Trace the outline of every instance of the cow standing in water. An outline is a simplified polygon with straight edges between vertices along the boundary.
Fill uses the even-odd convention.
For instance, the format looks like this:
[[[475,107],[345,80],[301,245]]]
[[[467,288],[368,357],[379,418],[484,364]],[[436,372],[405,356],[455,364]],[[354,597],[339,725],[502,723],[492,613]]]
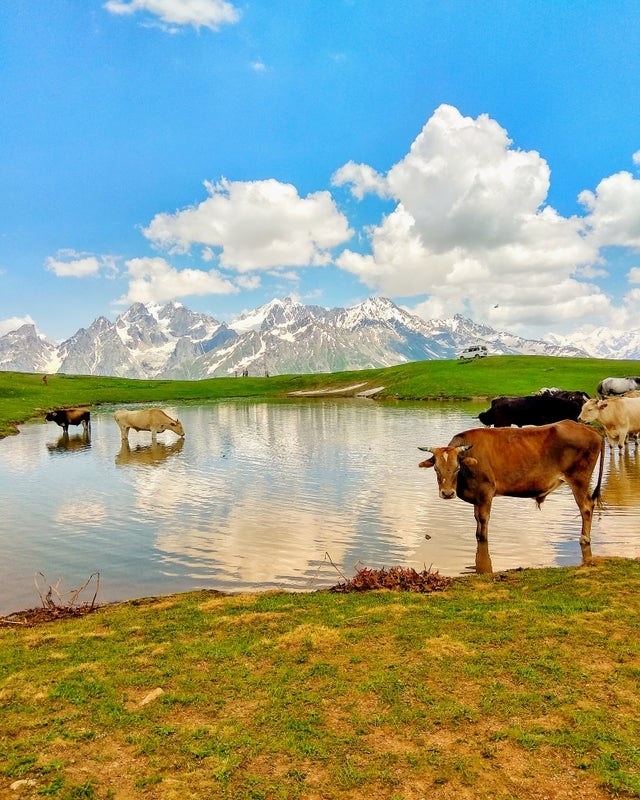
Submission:
[[[89,434],[90,418],[90,409],[87,407],[76,407],[78,408],[57,409],[46,413],[45,418],[46,421],[54,421],[63,429],[64,434],[68,434],[69,425],[77,426],[82,424],[85,433]]]
[[[494,398],[491,402],[491,407],[479,414],[478,418],[483,425],[498,427],[537,425],[538,426],[555,422],[565,419],[577,420],[584,402],[590,398],[583,392],[562,392],[554,393],[546,392],[536,395]]]
[[[640,397],[620,396],[622,397],[610,397],[604,400],[591,399],[584,404],[578,419],[584,423],[595,422],[601,424],[611,447],[623,448],[627,442],[628,435],[635,435],[640,432]]]
[[[170,429],[180,437],[185,437],[185,431],[180,421],[173,419],[160,409],[151,408],[138,410],[120,410],[115,412],[114,417],[120,429],[122,440],[128,439],[129,430],[142,431],[150,431],[152,435],[152,441],[156,442],[157,434]]]
[[[604,438],[595,431],[574,421],[566,420],[538,427],[471,429],[458,434],[444,447],[422,447],[418,448],[432,453],[432,457],[420,463],[420,467],[435,469],[440,497],[446,499],[459,498],[473,505],[476,522],[476,539],[484,543],[488,538],[488,526],[492,503],[494,496],[508,496],[534,498],[539,507],[547,496],[564,482],[570,486],[582,518],[580,543],[585,547],[589,545],[594,504],[599,497],[602,478],[604,455]],[[589,485],[599,455],[601,460],[596,488],[590,494]]]

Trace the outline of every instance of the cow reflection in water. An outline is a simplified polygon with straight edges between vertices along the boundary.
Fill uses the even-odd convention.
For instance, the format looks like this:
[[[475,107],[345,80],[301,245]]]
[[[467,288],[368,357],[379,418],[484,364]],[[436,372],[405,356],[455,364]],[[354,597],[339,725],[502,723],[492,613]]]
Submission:
[[[153,466],[161,463],[171,456],[178,454],[183,449],[184,443],[184,438],[180,438],[170,445],[157,441],[151,443],[147,445],[138,445],[132,448],[129,444],[127,440],[123,440],[121,448],[115,459],[116,465],[121,466],[129,465],[140,466]]]
[[[478,541],[477,544],[475,560],[475,572],[479,574],[490,574],[493,572],[491,558],[489,548],[488,541]]]
[[[616,454],[615,450],[610,451],[608,471],[603,483],[602,498],[605,508],[634,508],[640,505],[640,461],[634,448],[622,450]]]
[[[87,450],[91,445],[91,439],[89,430],[87,428],[83,433],[71,436],[67,433],[62,434],[55,443],[47,443],[47,448],[51,454]]]

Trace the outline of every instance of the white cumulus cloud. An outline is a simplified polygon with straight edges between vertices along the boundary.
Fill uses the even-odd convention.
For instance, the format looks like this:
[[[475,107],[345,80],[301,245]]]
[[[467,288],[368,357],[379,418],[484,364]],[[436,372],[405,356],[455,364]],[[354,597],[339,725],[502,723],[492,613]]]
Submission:
[[[335,172],[332,177],[332,185],[337,186],[349,185],[352,193],[356,198],[361,199],[367,194],[373,194],[383,197],[388,197],[388,191],[386,179],[370,166],[365,164],[360,164],[350,161]]]
[[[610,300],[587,275],[596,276],[601,240],[587,234],[587,220],[582,217],[564,217],[546,203],[550,184],[550,167],[538,152],[515,149],[505,130],[485,113],[475,119],[464,116],[452,106],[442,105],[433,113],[403,159],[382,176],[369,167],[350,162],[333,175],[334,184],[350,183],[356,197],[371,191],[395,199],[396,207],[369,231],[369,254],[346,249],[337,259],[338,266],[356,275],[369,288],[390,296],[427,296],[414,310],[426,317],[465,313],[474,319],[514,330],[610,312]],[[615,208],[620,225],[616,240],[630,243],[635,216],[640,214],[640,201],[622,217],[622,207]],[[595,220],[595,211],[613,205],[601,183],[595,196],[590,224],[602,231],[605,220]],[[624,185],[627,201],[635,197],[635,186]]]
[[[196,269],[176,269],[162,258],[135,258],[126,262],[129,280],[128,292],[116,301],[116,305],[126,305],[136,302],[148,303],[153,302],[164,302],[186,296],[214,294],[228,294],[238,292],[237,288],[215,270],[204,271]]]
[[[100,256],[78,253],[72,250],[62,250],[56,256],[45,259],[45,268],[59,277],[73,277],[80,278],[96,276],[103,274],[113,275],[117,271],[115,260],[112,256]]]
[[[186,253],[195,245],[203,246],[205,259],[216,253],[221,267],[243,273],[282,267],[316,266],[330,263],[332,249],[348,241],[352,234],[346,219],[337,208],[329,192],[321,191],[301,197],[294,186],[269,179],[260,181],[238,182],[223,180],[215,184],[205,183],[210,196],[198,205],[182,209],[174,214],[162,213],[155,216],[142,233],[157,246],[178,253]]]
[[[632,267],[628,273],[628,279],[630,284],[640,284],[640,267]]]
[[[139,12],[146,12],[159,18],[162,23],[169,26],[192,26],[196,28],[206,27],[212,30],[218,30],[221,25],[237,23],[240,16],[238,9],[232,4],[223,0],[109,0],[104,5],[105,9],[111,13],[121,15],[129,15]]]
[[[579,200],[588,209],[589,215],[587,221],[590,235],[598,247],[617,246],[640,248],[640,180],[636,179],[626,170],[603,179],[593,192],[586,190],[580,193]]]

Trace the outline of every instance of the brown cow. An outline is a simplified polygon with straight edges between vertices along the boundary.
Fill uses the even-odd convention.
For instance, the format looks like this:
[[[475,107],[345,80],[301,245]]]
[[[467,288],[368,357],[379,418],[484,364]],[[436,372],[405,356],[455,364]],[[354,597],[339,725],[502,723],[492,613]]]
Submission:
[[[86,434],[88,432],[90,423],[90,409],[86,407],[77,407],[75,408],[57,409],[46,413],[45,418],[48,421],[53,421],[63,428],[64,433],[68,434],[69,425],[79,426],[81,423]]]
[[[486,541],[492,501],[495,496],[506,496],[534,498],[539,506],[551,492],[565,482],[570,486],[582,518],[581,545],[589,545],[593,510],[595,502],[599,497],[602,478],[604,454],[604,439],[596,431],[574,421],[566,420],[538,427],[473,429],[457,434],[446,447],[422,447],[418,448],[433,453],[432,457],[420,463],[420,467],[435,467],[440,498],[450,499],[456,496],[474,506],[477,541]],[[588,486],[600,453],[600,468],[596,487],[591,495]]]

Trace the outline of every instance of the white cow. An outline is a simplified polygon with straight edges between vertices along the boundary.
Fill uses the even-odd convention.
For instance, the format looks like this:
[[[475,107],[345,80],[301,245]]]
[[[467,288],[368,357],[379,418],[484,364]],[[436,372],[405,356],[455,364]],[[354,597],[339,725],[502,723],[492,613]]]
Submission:
[[[640,397],[610,397],[604,400],[591,399],[585,402],[578,418],[580,422],[597,422],[601,424],[605,431],[608,440],[611,447],[617,446],[623,449],[628,434],[634,434],[640,432]]]
[[[120,428],[122,440],[128,439],[128,434],[130,429],[137,431],[150,431],[152,435],[152,441],[156,441],[157,434],[170,429],[180,437],[184,437],[185,433],[181,421],[170,418],[163,410],[156,408],[149,409],[133,410],[124,409],[115,412],[114,418]]]
[[[601,400],[611,395],[620,396],[630,391],[640,389],[640,377],[626,377],[622,378],[612,377],[601,380],[597,387],[597,395]]]

